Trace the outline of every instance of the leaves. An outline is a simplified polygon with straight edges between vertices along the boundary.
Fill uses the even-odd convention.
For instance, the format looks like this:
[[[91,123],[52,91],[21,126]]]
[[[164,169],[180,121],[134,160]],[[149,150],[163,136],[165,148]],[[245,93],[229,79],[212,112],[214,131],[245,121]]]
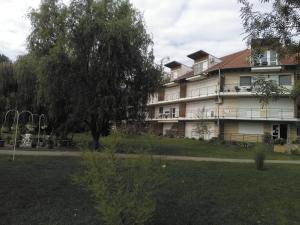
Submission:
[[[260,103],[262,104],[262,108],[263,108],[268,105],[270,100],[277,100],[280,96],[289,94],[290,92],[288,89],[282,86],[278,85],[275,81],[271,80],[266,80],[262,78],[258,78],[253,84],[254,88],[256,94],[259,99]]]
[[[85,170],[84,174],[78,174],[75,178],[76,182],[85,186],[88,190],[92,192],[95,197],[97,210],[101,213],[103,220],[109,225],[142,225],[150,218],[155,209],[156,202],[155,195],[162,183],[164,175],[163,169],[158,161],[155,161],[148,156],[141,156],[137,159],[124,159],[118,158],[111,150],[107,150],[100,156],[96,155],[97,153],[86,152],[84,155],[84,160]]]

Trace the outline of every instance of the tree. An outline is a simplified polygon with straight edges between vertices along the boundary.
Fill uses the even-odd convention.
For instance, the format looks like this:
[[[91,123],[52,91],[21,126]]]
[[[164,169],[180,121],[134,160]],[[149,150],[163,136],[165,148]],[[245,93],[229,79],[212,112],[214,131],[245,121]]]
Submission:
[[[5,55],[4,54],[0,54],[0,63],[7,62],[11,62],[9,58]]]
[[[71,95],[72,90],[70,87],[71,83],[70,79],[71,67],[71,55],[69,51],[68,42],[66,22],[67,22],[68,10],[66,6],[57,0],[43,0],[40,5],[39,9],[31,11],[29,15],[31,22],[33,31],[28,38],[28,46],[30,51],[34,56],[36,60],[38,79],[38,84],[37,101],[40,107],[41,112],[47,114],[51,128],[55,131],[56,135],[61,137],[66,138],[68,132],[70,131],[74,121],[74,116],[72,116]]]
[[[281,97],[280,96],[289,94],[290,92],[288,89],[282,86],[278,85],[275,81],[271,80],[266,80],[262,78],[258,78],[254,83],[253,86],[256,94],[259,99],[260,104],[261,102],[262,108],[263,108],[268,105],[270,100],[276,101],[277,100]]]
[[[164,180],[164,171],[159,161],[146,156],[141,156],[136,159],[124,159],[118,158],[111,150],[106,150],[101,156],[97,156],[96,153],[88,152],[84,154],[84,173],[75,175],[75,181],[80,184],[83,185],[95,196],[96,208],[100,213],[102,218],[107,225],[143,225],[152,215],[156,207],[156,195]]]
[[[13,109],[17,107],[16,103],[17,83],[17,82],[14,75],[14,69],[13,64],[9,61],[4,60],[6,61],[1,62],[0,65],[0,111],[3,113],[9,109]]]
[[[300,41],[299,37],[300,33],[300,0],[261,0],[261,4],[272,3],[272,9],[268,12],[263,12],[256,9],[253,4],[250,3],[249,0],[238,0],[242,4],[241,11],[241,17],[243,21],[243,24],[248,41],[249,42],[254,39],[262,38],[265,40],[270,40],[269,43],[272,43],[274,48],[279,54],[282,58],[288,54],[295,54],[296,61],[300,62]],[[257,51],[261,51],[258,48]]]
[[[37,61],[33,56],[33,55],[28,54],[23,56],[18,57],[18,58],[14,64],[14,68],[15,72],[14,76],[17,82],[18,89],[16,95],[16,104],[18,109],[27,110],[34,112],[38,111],[37,98],[38,86],[37,88],[38,83],[38,79],[36,71],[36,61]]]
[[[39,9],[31,13],[33,31],[29,37],[29,48],[44,60],[41,73],[46,85],[51,89],[44,95],[51,96],[57,91],[57,86],[63,86],[58,93],[63,92],[53,101],[62,99],[62,109],[68,117],[78,119],[86,123],[92,133],[95,150],[99,147],[99,136],[109,134],[111,122],[125,120],[139,121],[143,119],[144,111],[149,95],[157,89],[160,83],[161,72],[160,67],[155,65],[152,47],[153,43],[149,35],[146,31],[142,16],[127,0],[73,0],[68,8],[58,1],[44,0]],[[54,105],[52,112],[60,105]],[[61,113],[54,113],[55,117]],[[51,83],[47,78],[52,78]]]

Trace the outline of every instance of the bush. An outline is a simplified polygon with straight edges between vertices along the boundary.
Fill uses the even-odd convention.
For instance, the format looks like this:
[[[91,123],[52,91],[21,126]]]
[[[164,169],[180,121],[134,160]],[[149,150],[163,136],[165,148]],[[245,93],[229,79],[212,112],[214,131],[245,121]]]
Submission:
[[[154,160],[150,157],[146,156],[141,156],[136,159],[123,159],[116,157],[112,150],[106,149],[101,157],[96,155],[97,153],[88,152],[84,154],[83,162],[85,170],[74,177],[75,182],[86,187],[93,195],[95,199],[96,208],[107,225],[124,224],[122,225],[144,224],[152,215],[156,207],[156,196],[164,181],[165,173],[165,166],[161,165],[160,160]]]
[[[300,153],[299,149],[291,149],[290,152],[292,155],[299,155]]]
[[[258,151],[255,156],[255,161],[256,169],[259,170],[264,170],[264,166],[265,154],[263,151]]]
[[[283,145],[286,143],[285,139],[281,138],[277,139],[274,140],[274,144],[280,145],[278,144]]]
[[[268,133],[264,133],[263,138],[263,143],[268,144],[272,144],[273,143],[273,139],[272,135]]]

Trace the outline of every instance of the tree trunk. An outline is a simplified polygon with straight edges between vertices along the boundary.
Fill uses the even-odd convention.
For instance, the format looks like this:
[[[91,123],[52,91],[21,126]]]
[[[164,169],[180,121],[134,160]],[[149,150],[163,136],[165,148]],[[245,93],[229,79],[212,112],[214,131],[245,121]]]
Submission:
[[[94,150],[98,150],[101,146],[99,141],[100,135],[100,133],[94,130],[91,130],[91,132],[93,140],[93,146],[92,146]]]

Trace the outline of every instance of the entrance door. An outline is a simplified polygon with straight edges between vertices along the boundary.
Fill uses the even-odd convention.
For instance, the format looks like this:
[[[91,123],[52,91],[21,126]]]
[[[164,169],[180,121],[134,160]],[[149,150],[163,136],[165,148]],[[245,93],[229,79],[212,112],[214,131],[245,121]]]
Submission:
[[[273,139],[277,139],[281,138],[287,141],[288,137],[288,124],[273,124],[272,129],[272,133]]]

